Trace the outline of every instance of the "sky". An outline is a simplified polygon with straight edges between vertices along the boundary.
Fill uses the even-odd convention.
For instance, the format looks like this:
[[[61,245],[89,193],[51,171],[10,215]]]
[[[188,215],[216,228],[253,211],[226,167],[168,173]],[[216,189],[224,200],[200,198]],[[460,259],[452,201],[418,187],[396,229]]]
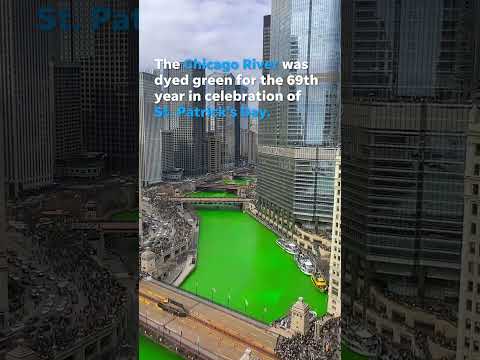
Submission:
[[[210,60],[231,60],[240,61],[245,58],[251,57],[262,60],[263,16],[271,13],[271,0],[141,0],[140,5],[139,21],[140,37],[140,70],[155,69],[154,58],[165,58],[169,60],[183,60],[187,58],[206,58]]]

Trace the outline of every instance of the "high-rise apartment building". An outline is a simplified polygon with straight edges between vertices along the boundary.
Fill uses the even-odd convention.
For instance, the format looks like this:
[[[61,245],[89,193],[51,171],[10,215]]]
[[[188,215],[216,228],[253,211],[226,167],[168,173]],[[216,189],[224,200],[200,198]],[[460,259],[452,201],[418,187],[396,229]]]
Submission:
[[[26,2],[10,0],[0,2],[0,10],[2,17],[0,24],[0,32],[2,36],[0,43],[0,70],[1,74],[0,97],[3,111],[2,118],[4,129],[4,145],[1,151],[5,161],[5,172],[8,194],[14,198],[24,191],[38,189],[49,185],[53,182],[54,162],[54,123],[48,89],[49,81],[49,33],[36,29],[37,19],[37,9],[44,3],[40,1],[32,1]]]
[[[80,66],[72,63],[50,63],[50,72],[51,106],[55,124],[55,153],[56,169],[59,165],[59,163],[72,157],[76,156],[82,152],[81,102],[80,87]]]
[[[342,335],[347,333],[348,325],[358,321],[394,348],[410,349],[412,354],[420,358],[428,353],[435,359],[454,357],[455,349],[463,224],[465,136],[472,91],[478,80],[478,60],[478,44],[471,35],[478,12],[477,4],[466,1],[406,1],[351,0],[342,2],[342,205],[341,213],[342,245],[342,318],[347,326],[342,328]]]
[[[187,109],[192,108],[204,108],[205,104],[204,95],[205,87],[193,88],[192,79],[188,85],[170,85],[164,92],[177,93],[183,93],[188,94],[190,90],[193,96],[199,95],[201,100],[189,100],[164,102],[164,104],[169,110],[169,116],[159,120],[165,123],[161,126],[172,132],[174,139],[174,162],[175,168],[183,169],[185,175],[189,176],[196,175],[200,175],[205,173],[205,130],[206,122],[204,117],[193,117],[185,113],[181,113],[177,110],[182,107]],[[182,63],[181,69],[164,69],[164,77],[176,77],[180,78],[187,74],[191,78],[201,78],[205,76],[205,70],[195,69],[185,69]]]
[[[337,158],[335,170],[334,201],[334,208],[332,226],[330,253],[329,272],[328,300],[327,309],[328,313],[337,316],[341,316],[341,153],[339,148],[337,154]]]
[[[224,143],[221,138],[212,131],[207,133],[207,158],[206,162],[207,166],[207,172],[212,174],[220,172],[224,169],[224,153],[225,155],[224,147]]]
[[[257,163],[258,137],[258,132],[253,129],[249,129],[248,132],[248,164],[249,164],[253,165]]]
[[[81,69],[82,126],[85,150],[91,152],[101,152],[107,154],[107,165],[109,172],[133,174],[138,172],[138,158],[139,154],[138,137],[131,135],[139,132],[138,109],[138,33],[131,31],[124,31],[113,28],[114,22],[110,20],[93,32],[91,26],[83,27],[78,35],[74,29],[73,40],[77,39],[80,43],[73,45],[75,56],[79,56]],[[109,1],[108,6],[112,14],[128,14],[133,18],[136,8],[132,1],[127,0]],[[78,7],[80,14],[88,10],[87,20],[81,21],[92,21],[91,11],[95,6],[99,6],[98,2],[73,1],[74,8]],[[84,30],[91,34],[83,34]]]
[[[8,265],[6,257],[6,247],[5,240],[0,242],[0,331],[4,331],[8,326],[8,315],[9,311],[8,292]],[[5,239],[6,235],[6,199],[4,158],[0,158],[0,239]],[[0,149],[4,149],[4,130],[3,126],[0,126]]]
[[[270,55],[271,23],[271,15],[265,15],[263,18],[263,60],[265,61],[269,61],[270,59]],[[264,74],[268,71],[264,69],[263,72]]]
[[[153,114],[154,102],[154,95],[158,88],[154,83],[155,75],[144,72],[139,72],[139,80],[140,132],[140,170],[142,185],[149,185],[157,183],[162,180],[162,123],[163,119],[156,118]]]
[[[297,225],[310,232],[330,232],[333,211],[335,155],[339,144],[339,110],[340,22],[340,0],[319,1],[273,0],[272,6],[270,40],[264,38],[264,49],[270,44],[270,59],[280,61],[306,61],[309,65],[308,69],[292,71],[280,67],[270,70],[272,76],[285,78],[292,73],[315,76],[319,81],[318,85],[290,87],[286,85],[270,89],[270,93],[280,91],[284,96],[293,91],[302,91],[299,102],[266,102],[259,105],[270,111],[269,119],[258,121],[258,163],[257,204],[260,211],[276,221],[287,234]]]
[[[479,212],[480,200],[479,196],[480,178],[480,112],[478,108],[478,104],[474,104],[470,113],[469,128],[467,134],[465,172],[465,185],[464,190],[465,194],[463,228],[462,267],[461,274],[457,350],[456,360],[480,360],[480,248],[478,238],[480,231]]]

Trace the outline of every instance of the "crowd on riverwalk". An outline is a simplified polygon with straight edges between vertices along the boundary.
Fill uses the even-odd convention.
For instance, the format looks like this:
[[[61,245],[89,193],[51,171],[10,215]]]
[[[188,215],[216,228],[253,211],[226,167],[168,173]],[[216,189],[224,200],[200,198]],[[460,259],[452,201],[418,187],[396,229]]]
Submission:
[[[12,308],[10,320],[14,329],[17,322],[25,324],[21,331],[24,344],[43,358],[49,359],[54,357],[55,352],[65,351],[73,346],[78,340],[103,329],[109,325],[121,320],[127,310],[127,290],[118,283],[112,274],[92,257],[93,250],[82,233],[68,231],[60,226],[53,225],[37,231],[31,251],[20,254],[15,250],[8,253],[9,274],[15,308]]]
[[[340,318],[326,315],[315,323],[316,324],[311,326],[308,332],[304,335],[296,334],[290,338],[280,337],[277,344],[276,355],[282,360],[335,360],[339,358],[341,346],[340,337]]]
[[[155,187],[145,191],[145,196],[148,200],[151,209],[150,213],[143,216],[144,241],[141,247],[142,251],[148,248],[151,251],[159,258],[163,259],[158,265],[164,268],[159,272],[172,273],[178,268],[177,263],[186,257],[185,253],[192,249],[194,240],[195,222],[178,203],[172,202],[166,194],[162,193]],[[142,277],[148,274],[141,274]],[[164,261],[168,258],[168,262]]]

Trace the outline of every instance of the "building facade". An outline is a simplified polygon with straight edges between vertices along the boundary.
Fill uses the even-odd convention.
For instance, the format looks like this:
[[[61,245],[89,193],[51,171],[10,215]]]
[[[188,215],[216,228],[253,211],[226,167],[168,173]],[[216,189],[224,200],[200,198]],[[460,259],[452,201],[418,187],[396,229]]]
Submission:
[[[34,190],[53,184],[55,150],[54,146],[55,126],[49,92],[44,90],[49,88],[49,48],[50,40],[47,32],[39,31],[34,27],[37,22],[36,9],[42,5],[42,1],[35,1],[27,3],[9,0],[0,2],[0,10],[4,20],[0,24],[0,31],[3,35],[3,39],[0,43],[1,65],[0,70],[1,74],[0,95],[3,110],[4,132],[4,146],[1,151],[4,157],[7,188],[10,197],[16,197],[24,191]]]
[[[265,15],[263,18],[263,60],[268,61],[270,60],[270,47],[271,27],[271,15]]]
[[[74,56],[79,58],[81,70],[82,126],[84,145],[84,150],[90,152],[101,152],[107,154],[107,168],[110,173],[131,174],[138,174],[139,168],[139,147],[138,137],[131,134],[139,134],[138,81],[138,35],[131,31],[118,31],[113,28],[115,22],[109,22],[95,31],[91,31],[90,22],[94,21],[90,14],[93,8],[98,7],[97,2],[90,1],[72,1],[73,11],[78,11],[78,17],[86,13],[85,18],[80,20],[86,24],[80,31],[72,30]],[[109,1],[109,8],[113,14],[128,14],[133,17],[136,8],[133,2],[128,0]]]
[[[462,259],[462,264],[460,288],[459,315],[456,360],[476,360],[480,359],[480,262],[480,248],[478,241],[479,212],[480,160],[480,114],[477,104],[474,104],[470,113],[469,126],[467,137],[465,171],[465,190]]]
[[[472,91],[478,80],[478,71],[470,60],[478,55],[478,43],[472,42],[473,23],[478,14],[477,4],[461,1],[364,1],[351,0],[342,2],[342,207],[341,212],[342,256],[342,318],[345,324],[358,322],[385,340],[394,349],[409,349],[413,355],[422,358],[428,353],[435,359],[455,357],[464,207],[465,137]]]
[[[82,152],[82,137],[81,114],[80,81],[80,65],[72,63],[60,63],[58,64],[50,63],[50,89],[52,89],[51,103],[55,124],[55,154],[56,168],[58,167],[58,163],[72,157],[76,156]]]
[[[328,313],[337,317],[341,316],[341,237],[341,158],[341,154],[339,149],[337,156],[337,159],[335,171],[335,184],[334,189],[335,193],[334,198],[334,207],[331,239],[330,250],[329,273],[328,302],[327,309]]]
[[[139,73],[139,80],[140,132],[140,172],[142,184],[146,186],[160,182],[162,179],[162,119],[155,118],[153,115],[154,99],[154,95],[158,88],[154,83],[155,75],[144,72]]]
[[[298,102],[268,102],[259,104],[270,112],[270,118],[258,123],[258,164],[257,203],[260,211],[273,217],[285,227],[292,230],[296,223],[311,232],[324,231],[330,232],[333,210],[335,155],[339,142],[339,112],[340,20],[340,2],[336,0],[321,1],[273,0],[272,7],[270,37],[264,40],[264,49],[270,48],[269,59],[281,61],[308,61],[309,67],[305,70],[296,70],[295,74],[312,75],[319,80],[318,85],[289,87],[285,86],[266,90],[272,92],[281,91],[284,96],[293,91],[302,91],[302,96]],[[269,70],[272,76],[286,77],[294,72],[281,68]],[[263,28],[266,34],[267,28],[268,20]]]
[[[190,90],[194,94],[198,94],[202,100],[198,101],[186,99],[182,101],[171,101],[162,103],[168,108],[169,113],[168,117],[160,120],[165,122],[161,127],[172,132],[174,141],[174,167],[178,169],[183,169],[183,173],[187,176],[191,176],[200,175],[205,173],[205,130],[206,122],[204,117],[193,117],[178,112],[179,107],[192,108],[204,108],[205,104],[204,95],[205,91],[205,87],[194,88],[191,80],[188,85],[171,85],[164,91],[168,93],[183,93],[188,94]],[[175,77],[181,78],[187,74],[191,79],[197,77],[201,78],[205,76],[205,70],[193,69],[185,69],[182,64],[181,69],[165,69],[163,76],[172,78]]]

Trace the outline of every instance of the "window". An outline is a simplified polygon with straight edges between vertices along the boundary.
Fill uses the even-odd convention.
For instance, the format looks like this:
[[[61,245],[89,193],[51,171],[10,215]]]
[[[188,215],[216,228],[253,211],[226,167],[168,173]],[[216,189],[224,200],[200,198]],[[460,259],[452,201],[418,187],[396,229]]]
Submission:
[[[480,174],[480,166],[479,164],[475,164],[474,167],[474,175],[479,176]]]
[[[478,191],[479,189],[478,184],[472,184],[472,192],[474,195],[478,195]]]
[[[475,144],[475,155],[479,156],[480,154],[480,144]]]
[[[471,311],[472,309],[472,302],[471,300],[467,300],[466,303],[466,307],[467,311]]]
[[[472,215],[477,215],[478,213],[478,206],[475,202],[474,204],[473,202],[471,210]]]
[[[474,235],[476,234],[477,230],[476,223],[473,223],[472,221],[471,226],[471,234]]]
[[[468,283],[467,290],[470,292],[474,291],[473,290],[473,281],[469,281]]]

